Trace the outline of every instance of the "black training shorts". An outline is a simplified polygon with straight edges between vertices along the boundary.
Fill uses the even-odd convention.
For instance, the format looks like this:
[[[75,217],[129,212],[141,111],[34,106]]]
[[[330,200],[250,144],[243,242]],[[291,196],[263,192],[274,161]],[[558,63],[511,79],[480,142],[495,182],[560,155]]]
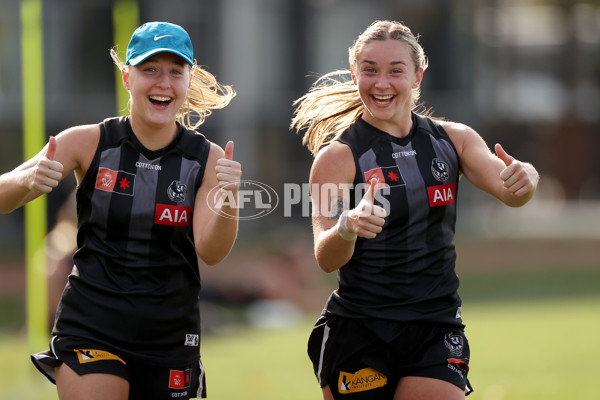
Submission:
[[[308,343],[308,353],[313,365],[314,371],[321,387],[329,386],[335,399],[358,400],[375,400],[392,399],[400,378],[408,376],[428,377],[449,382],[459,387],[469,394],[472,390],[467,378],[470,353],[468,341],[461,327],[451,327],[425,323],[405,323],[373,319],[355,319],[328,315],[321,316],[315,325]]]
[[[200,360],[184,365],[175,365],[167,367],[150,365],[138,362],[124,356],[110,347],[79,338],[67,337],[54,337],[51,342],[50,350],[32,355],[31,359],[35,365],[51,382],[55,383],[54,369],[64,363],[79,375],[94,373],[102,373],[120,376],[128,381],[130,386],[129,400],[166,399],[175,399],[206,398],[204,370]]]

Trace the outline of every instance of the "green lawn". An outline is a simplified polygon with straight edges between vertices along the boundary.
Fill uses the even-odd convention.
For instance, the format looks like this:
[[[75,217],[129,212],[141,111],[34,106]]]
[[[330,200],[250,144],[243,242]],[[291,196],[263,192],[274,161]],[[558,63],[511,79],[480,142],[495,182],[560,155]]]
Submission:
[[[600,398],[600,387],[595,383],[600,375],[600,288],[599,271],[583,271],[543,272],[519,274],[469,276],[463,279],[463,312],[472,353],[470,378],[475,390],[468,400],[529,400],[533,399],[556,400],[596,400]],[[295,400],[320,399],[321,395],[305,352],[307,338],[316,315],[312,315],[302,322],[288,329],[227,328],[204,336],[202,344],[203,363],[207,369],[208,400]],[[0,342],[0,400],[19,399],[55,400],[54,387],[30,366],[24,335],[5,334]]]

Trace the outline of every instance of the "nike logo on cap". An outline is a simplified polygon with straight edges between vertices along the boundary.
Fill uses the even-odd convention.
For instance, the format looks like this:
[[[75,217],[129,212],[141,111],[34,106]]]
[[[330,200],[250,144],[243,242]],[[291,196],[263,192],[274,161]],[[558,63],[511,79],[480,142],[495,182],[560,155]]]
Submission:
[[[159,36],[155,35],[154,38],[155,41],[157,41],[163,38],[172,36],[174,35],[165,35]]]

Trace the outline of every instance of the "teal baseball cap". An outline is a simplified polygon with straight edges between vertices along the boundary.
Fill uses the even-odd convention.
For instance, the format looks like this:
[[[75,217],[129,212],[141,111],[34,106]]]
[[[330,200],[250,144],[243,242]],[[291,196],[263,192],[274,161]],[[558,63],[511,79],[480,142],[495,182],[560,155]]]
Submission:
[[[179,56],[192,66],[194,65],[193,50],[191,39],[186,31],[181,26],[166,22],[150,22],[142,25],[135,30],[128,44],[126,55],[126,64],[136,66],[152,55],[163,52],[167,52],[175,54]]]

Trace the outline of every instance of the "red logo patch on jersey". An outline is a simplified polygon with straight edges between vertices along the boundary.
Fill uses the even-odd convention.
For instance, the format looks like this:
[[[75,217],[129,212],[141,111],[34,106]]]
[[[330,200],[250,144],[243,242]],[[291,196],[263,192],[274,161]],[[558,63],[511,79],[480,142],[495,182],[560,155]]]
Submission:
[[[100,190],[133,196],[134,192],[135,174],[128,173],[123,171],[115,171],[107,168],[101,167],[98,172],[95,187]]]
[[[427,188],[428,192],[430,207],[440,206],[449,204],[454,203],[455,199],[455,182],[450,184],[429,187]]]
[[[364,173],[366,183],[368,183],[374,178],[380,183],[386,183],[389,187],[396,186],[400,186],[405,184],[405,182],[398,166],[391,166],[389,167],[381,167],[372,169]]]
[[[186,206],[179,206],[163,204],[156,204],[155,215],[154,223],[157,224],[175,226],[186,226],[190,225],[193,210],[192,207]]]
[[[190,386],[191,370],[189,369],[185,371],[174,370],[170,370],[169,387],[171,389],[184,389]]]

